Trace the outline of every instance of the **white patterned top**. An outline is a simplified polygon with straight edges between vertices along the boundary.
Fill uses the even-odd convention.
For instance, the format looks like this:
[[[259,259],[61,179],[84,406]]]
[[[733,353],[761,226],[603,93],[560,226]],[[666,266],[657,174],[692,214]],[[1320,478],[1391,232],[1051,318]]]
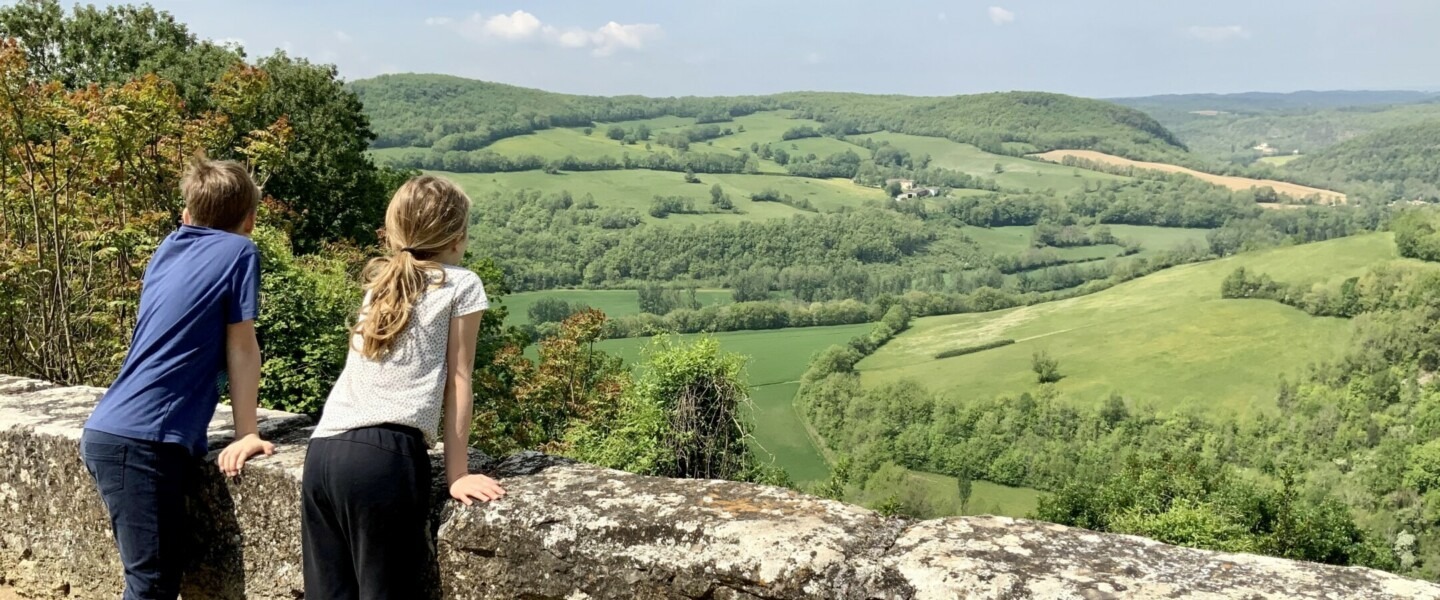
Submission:
[[[452,319],[488,309],[488,300],[481,279],[469,270],[445,264],[445,282],[426,291],[416,303],[408,323],[389,353],[380,360],[368,359],[357,350],[361,345],[360,335],[353,336],[345,365],[328,398],[313,437],[330,437],[350,430],[385,424],[394,424],[414,427],[423,433],[427,442],[434,445],[442,414],[447,372],[447,354],[449,327]],[[363,307],[369,307],[368,293]]]

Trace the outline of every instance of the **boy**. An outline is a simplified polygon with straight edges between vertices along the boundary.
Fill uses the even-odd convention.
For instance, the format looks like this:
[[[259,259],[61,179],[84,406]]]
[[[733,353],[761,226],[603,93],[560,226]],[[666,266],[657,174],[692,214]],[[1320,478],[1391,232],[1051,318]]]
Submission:
[[[227,371],[237,440],[219,454],[219,467],[227,476],[237,475],[250,456],[274,453],[273,445],[258,438],[256,410],[261,359],[254,326],[258,310],[259,274],[258,251],[248,236],[253,231],[260,192],[243,165],[229,161],[198,161],[184,174],[180,186],[185,205],[181,226],[159,245],[146,269],[133,339],[119,375],[86,423],[81,442],[82,455],[108,509],[125,574],[125,599],[176,599],[185,562],[187,525],[183,492],[195,458],[207,454],[207,428],[218,402],[217,374]]]

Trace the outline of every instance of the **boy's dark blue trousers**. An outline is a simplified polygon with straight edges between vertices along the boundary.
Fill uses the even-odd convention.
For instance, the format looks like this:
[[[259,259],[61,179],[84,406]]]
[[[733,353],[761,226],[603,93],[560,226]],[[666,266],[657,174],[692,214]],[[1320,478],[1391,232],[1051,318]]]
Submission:
[[[178,597],[182,573],[186,565],[189,536],[185,502],[185,478],[194,472],[194,458],[186,448],[178,444],[146,441],[86,429],[82,434],[81,451],[87,469],[95,481],[109,513],[125,576],[124,600],[172,600]]]

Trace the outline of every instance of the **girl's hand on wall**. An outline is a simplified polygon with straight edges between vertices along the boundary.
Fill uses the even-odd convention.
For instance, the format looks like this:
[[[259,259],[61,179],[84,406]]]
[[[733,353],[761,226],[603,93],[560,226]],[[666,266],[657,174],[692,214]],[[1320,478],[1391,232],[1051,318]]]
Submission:
[[[499,499],[504,496],[505,492],[496,481],[486,476],[477,474],[472,474],[459,478],[450,485],[450,496],[470,507],[476,499],[483,502]]]

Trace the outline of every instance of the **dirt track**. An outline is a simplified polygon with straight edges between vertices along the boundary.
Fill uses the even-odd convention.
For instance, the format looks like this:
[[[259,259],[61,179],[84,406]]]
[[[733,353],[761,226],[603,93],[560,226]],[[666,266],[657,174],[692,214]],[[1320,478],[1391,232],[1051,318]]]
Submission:
[[[1298,200],[1316,194],[1325,204],[1338,204],[1346,202],[1346,196],[1342,193],[1285,182],[1272,180],[1263,180],[1210,174],[1170,164],[1137,161],[1090,150],[1055,150],[1031,156],[1044,160],[1061,163],[1065,157],[1073,157],[1105,164],[1174,173],[1184,173],[1208,182],[1234,190],[1244,190],[1259,187],[1270,187],[1278,193],[1286,195]]]

